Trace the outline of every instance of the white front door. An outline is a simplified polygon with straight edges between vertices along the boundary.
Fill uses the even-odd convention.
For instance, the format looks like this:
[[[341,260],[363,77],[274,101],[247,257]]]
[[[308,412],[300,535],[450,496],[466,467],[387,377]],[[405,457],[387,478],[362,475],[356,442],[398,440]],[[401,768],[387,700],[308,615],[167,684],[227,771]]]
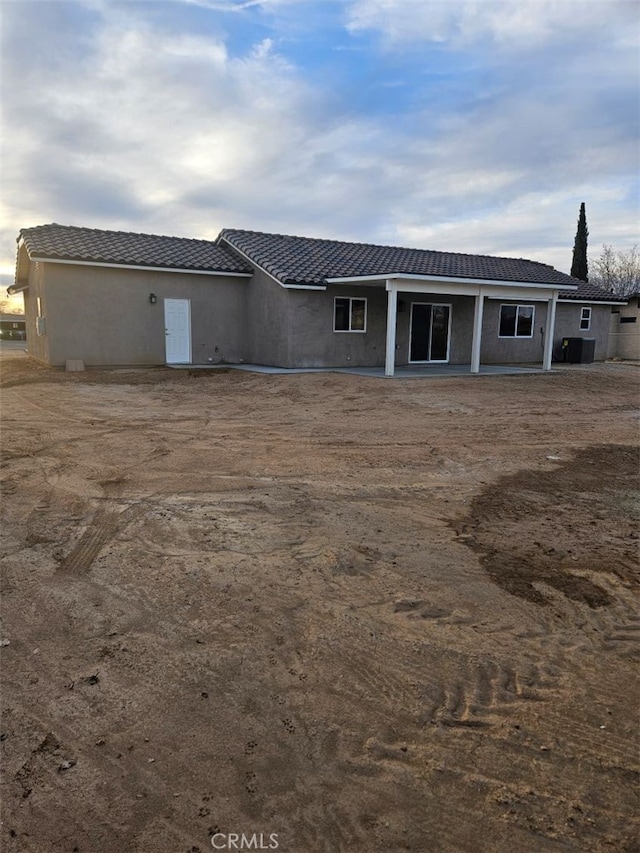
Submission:
[[[186,299],[164,299],[166,364],[172,364],[191,363],[190,301]]]

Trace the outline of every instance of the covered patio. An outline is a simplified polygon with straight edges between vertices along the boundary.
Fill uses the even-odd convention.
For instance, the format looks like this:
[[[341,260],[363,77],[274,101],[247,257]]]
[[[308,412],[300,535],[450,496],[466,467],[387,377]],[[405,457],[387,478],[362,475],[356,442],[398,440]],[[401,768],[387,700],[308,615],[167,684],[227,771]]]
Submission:
[[[546,303],[546,313],[541,370],[551,370],[556,312],[559,290],[557,285],[526,282],[419,275],[395,274],[376,277],[345,277],[326,279],[329,284],[369,286],[384,286],[387,294],[387,311],[384,374],[391,377],[401,370],[413,370],[417,367],[425,370],[425,375],[435,375],[434,370],[453,368],[457,372],[477,374],[481,372],[503,372],[512,368],[492,364],[485,367],[481,365],[483,321],[486,301],[491,300],[519,303]],[[407,368],[396,364],[397,323],[400,293],[404,299],[419,296],[432,298],[471,297],[474,301],[470,362],[466,366],[461,364],[450,365],[448,356],[439,362],[425,360],[423,364],[409,364]],[[534,368],[517,368],[515,372],[529,370]]]

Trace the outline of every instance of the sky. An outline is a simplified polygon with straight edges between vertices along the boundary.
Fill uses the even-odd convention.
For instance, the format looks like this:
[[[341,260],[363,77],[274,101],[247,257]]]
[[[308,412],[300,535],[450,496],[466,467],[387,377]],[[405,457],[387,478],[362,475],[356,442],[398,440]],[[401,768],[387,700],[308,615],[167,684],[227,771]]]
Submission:
[[[605,243],[624,251],[639,241],[640,4],[625,0],[230,0],[0,0],[2,39],[2,112],[0,267],[3,287],[12,284],[18,229],[48,223],[212,239],[225,227],[440,250],[531,258],[569,272],[580,202],[586,202],[590,256],[597,256]]]

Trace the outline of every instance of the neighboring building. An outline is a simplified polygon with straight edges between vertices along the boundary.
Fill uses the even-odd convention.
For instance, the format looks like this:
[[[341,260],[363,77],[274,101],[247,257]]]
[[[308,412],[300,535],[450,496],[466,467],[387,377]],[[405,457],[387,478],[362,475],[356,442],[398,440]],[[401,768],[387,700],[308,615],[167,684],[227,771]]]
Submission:
[[[567,352],[562,347],[563,338],[591,338],[593,358],[606,358],[611,296],[541,263],[526,260],[430,251],[224,229],[215,242],[52,225],[22,229],[18,241],[16,281],[9,291],[24,293],[29,354],[52,366],[81,358],[87,366],[172,364],[251,363],[289,368],[302,367],[383,366],[390,376],[399,365],[441,363],[468,364],[477,373],[481,363],[542,363],[546,370]]]
[[[26,340],[26,324],[24,315],[14,314],[0,314],[0,340],[6,341],[7,340],[22,341]]]
[[[640,360],[640,293],[634,293],[629,297],[626,305],[616,306],[612,311],[610,328],[608,357],[629,360]]]

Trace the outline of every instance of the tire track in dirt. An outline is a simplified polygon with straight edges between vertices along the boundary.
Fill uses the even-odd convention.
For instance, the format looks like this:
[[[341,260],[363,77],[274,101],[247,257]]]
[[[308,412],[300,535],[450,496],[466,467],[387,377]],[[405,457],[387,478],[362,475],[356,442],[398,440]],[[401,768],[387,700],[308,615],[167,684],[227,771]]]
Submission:
[[[637,744],[630,738],[625,738],[607,731],[604,723],[597,727],[568,716],[551,708],[545,708],[544,720],[560,750],[566,750],[572,754],[579,754],[588,760],[595,761],[598,765],[624,769],[636,775],[640,772],[640,763],[634,748]]]
[[[554,695],[554,686],[542,679],[535,666],[515,666],[489,659],[478,662],[471,658],[466,662],[458,662],[458,674],[451,678],[437,680],[425,688],[423,698],[424,704],[423,715],[426,722],[452,727],[482,727],[493,726],[504,720],[505,715],[515,715],[517,705],[528,702],[542,702]]]
[[[640,655],[640,616],[634,619],[632,618],[625,622],[620,622],[616,623],[604,634],[603,643],[607,646],[617,649],[622,645],[627,657],[636,657]]]
[[[517,716],[517,706],[532,702],[545,702],[557,697],[561,690],[557,679],[534,663],[525,660],[509,662],[486,654],[479,659],[475,653],[449,650],[439,645],[425,644],[422,655],[408,653],[406,648],[376,644],[368,658],[352,650],[345,659],[334,661],[335,671],[344,674],[343,678],[337,678],[333,689],[341,690],[345,684],[365,702],[383,703],[402,708],[421,723],[452,727],[483,728],[503,723],[506,716]]]
[[[87,573],[100,552],[107,543],[116,536],[118,532],[139,517],[144,511],[144,505],[138,503],[131,506],[119,513],[105,509],[98,510],[94,515],[92,520],[76,545],[60,564],[59,570],[73,574],[83,574]]]
[[[558,639],[549,624],[540,624],[533,641],[524,644],[518,657],[505,657],[507,650],[502,648],[501,634],[513,632],[513,624],[502,625],[497,623],[476,637],[475,617],[466,611],[440,607],[424,599],[401,598],[394,600],[391,625],[398,619],[411,627],[411,635],[415,638],[408,649],[405,639],[400,645],[381,643],[374,656],[377,668],[365,659],[358,661],[354,678],[370,692],[377,690],[376,673],[380,669],[387,684],[391,673],[398,700],[407,699],[417,685],[424,705],[420,716],[429,721],[451,726],[484,726],[503,721],[504,715],[520,703],[547,701],[563,694],[561,679],[562,666],[547,666],[548,644],[555,653]],[[467,649],[460,643],[464,635]],[[451,648],[454,638],[459,648]],[[383,636],[387,634],[387,630],[380,629]],[[388,612],[383,611],[382,615],[388,618]]]
[[[635,798],[633,770],[589,755],[576,767],[571,758],[580,752],[572,742],[567,751],[551,737],[549,746],[540,743],[536,730],[520,720],[518,724],[491,730],[477,727],[467,728],[421,729],[407,739],[406,727],[399,740],[392,729],[387,729],[385,735],[371,737],[364,743],[362,752],[352,759],[366,769],[368,761],[388,773],[410,772],[417,767],[429,777],[434,793],[440,780],[447,778],[468,802],[470,811],[484,811],[483,802],[504,812],[500,817],[515,829],[516,824],[535,829],[537,835],[570,843],[582,815],[587,825],[599,827],[592,843],[579,849],[600,850],[608,838],[632,837],[632,829],[625,819],[633,812]],[[501,754],[505,763],[505,770],[499,774],[492,773],[492,754]],[[551,769],[557,764],[559,755],[566,764],[566,772],[558,774]],[[461,693],[454,690],[449,695],[451,706],[460,705]],[[615,849],[630,850],[624,843],[616,847],[612,840]],[[555,716],[549,731],[554,732]],[[594,789],[599,791],[597,798],[592,797]],[[624,795],[620,793],[620,783],[624,786]],[[466,844],[458,849],[473,849]],[[480,804],[473,805],[479,796]]]

